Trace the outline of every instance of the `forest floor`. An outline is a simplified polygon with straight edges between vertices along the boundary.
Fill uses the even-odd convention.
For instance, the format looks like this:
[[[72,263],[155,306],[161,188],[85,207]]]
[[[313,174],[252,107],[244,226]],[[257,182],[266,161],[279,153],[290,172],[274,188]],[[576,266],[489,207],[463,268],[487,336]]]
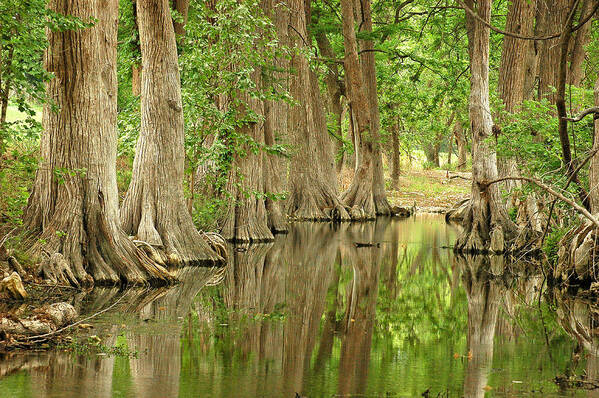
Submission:
[[[437,169],[425,170],[421,168],[412,168],[401,172],[398,190],[391,189],[391,177],[385,172],[388,200],[392,206],[411,207],[415,206],[421,212],[443,213],[461,200],[470,197],[471,172],[460,172]],[[341,193],[348,188],[353,177],[351,170],[344,168],[339,181]]]
[[[389,200],[392,205],[403,206],[415,206],[421,211],[428,212],[426,211],[438,212],[448,209],[461,200],[469,197],[471,181],[471,173],[467,172],[457,172],[442,170],[410,170],[401,174],[399,184],[399,190],[388,190],[388,196]]]

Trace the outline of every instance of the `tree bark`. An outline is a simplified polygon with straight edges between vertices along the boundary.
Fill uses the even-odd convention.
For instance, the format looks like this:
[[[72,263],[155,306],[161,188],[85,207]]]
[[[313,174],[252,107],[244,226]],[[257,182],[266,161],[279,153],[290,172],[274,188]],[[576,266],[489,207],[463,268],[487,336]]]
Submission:
[[[8,69],[7,77],[3,83],[5,87],[0,86],[0,100],[1,104],[0,115],[0,129],[4,128],[4,124],[6,123],[7,112],[8,102],[10,95],[11,85],[12,81],[10,69],[12,68],[12,65],[14,53],[14,46],[11,45],[8,51],[5,61],[4,69]]]
[[[399,125],[399,116],[395,116],[396,122],[393,124],[391,133],[392,137],[392,186],[395,191],[399,190],[400,164],[400,160],[399,139],[398,135]]]
[[[320,94],[315,77],[310,70],[308,61],[302,53],[295,52],[291,59],[291,68],[294,72],[289,77],[289,92],[298,104],[290,108],[288,123],[290,138],[294,151],[291,158],[289,185],[290,196],[287,203],[287,214],[291,217],[298,220],[305,220],[326,221],[334,219],[339,220],[349,220],[349,215],[337,195],[335,188],[330,183],[330,177],[322,174],[322,162],[327,160],[320,157],[323,152],[322,143],[326,130],[322,131],[318,128],[326,128],[326,124],[322,127],[322,106],[319,110],[316,100]],[[306,39],[307,35],[305,4],[304,0],[293,0],[288,3],[290,11],[288,36],[291,47],[301,50],[307,47]]]
[[[49,46],[45,55],[45,68],[56,76],[47,85],[47,96],[58,104],[60,111],[54,112],[49,104],[45,104],[43,118],[44,133],[41,140],[41,162],[24,215],[24,226],[38,238],[29,251],[36,257],[54,253],[52,258],[65,264],[62,268],[73,285],[97,283],[167,283],[172,279],[165,269],[136,248],[119,227],[116,173],[116,103],[117,93],[116,66],[116,49],[118,14],[118,1],[75,1],[51,0],[48,8],[63,15],[71,15],[85,20],[98,19],[94,27],[73,31],[47,31]]]
[[[594,124],[593,145],[592,149],[596,151],[591,160],[589,174],[589,199],[591,207],[591,212],[595,214],[599,213],[599,117],[595,114]],[[599,107],[599,77],[598,75],[594,88],[594,102],[595,106]]]
[[[466,169],[467,157],[467,149],[466,140],[463,129],[462,123],[457,119],[454,125],[453,134],[456,140],[456,144],[458,148],[458,161],[457,168],[459,171],[463,171]]]
[[[489,98],[489,28],[467,13],[468,26],[473,30],[468,34],[470,53],[470,71],[471,69],[469,108],[472,137],[472,160],[473,166],[471,196],[471,206],[464,220],[464,229],[456,242],[455,250],[465,252],[485,252],[489,250],[491,239],[504,241],[513,237],[516,227],[509,219],[503,205],[498,187],[493,185],[481,189],[480,182],[497,178],[497,164],[495,151],[488,139],[492,133],[493,122],[491,116]],[[479,17],[485,21],[490,21],[491,11],[491,0],[482,0],[477,3],[476,10]]]
[[[185,26],[188,19],[188,15],[190,0],[174,0],[173,2],[174,8],[180,15],[182,17],[182,21],[177,22],[173,21],[174,29],[176,35],[185,35]]]
[[[334,61],[335,55],[325,32],[320,31],[315,34],[315,38],[320,52],[324,58],[332,61],[326,63],[327,67],[327,71],[325,75],[325,82],[327,90],[329,108],[334,117],[335,125],[335,157],[342,148],[343,137],[342,126],[342,117],[343,113],[342,98],[344,92],[344,88],[339,76],[338,64]],[[343,157],[336,162],[336,171],[338,175],[341,171]]]
[[[360,47],[363,52],[360,56],[364,82],[370,108],[371,124],[370,132],[373,140],[373,179],[372,186],[373,198],[377,215],[391,215],[391,208],[387,200],[382,162],[382,158],[380,129],[381,125],[378,98],[375,61],[374,42],[370,39],[363,39],[359,41]],[[361,31],[371,35],[373,28],[371,6],[371,0],[359,0],[359,9],[357,21]]]
[[[213,252],[196,229],[186,207],[183,192],[184,160],[184,133],[179,71],[174,28],[171,18],[168,0],[137,1],[137,12],[142,58],[141,127],[133,167],[132,180],[121,210],[122,225],[126,232],[149,245],[160,249],[160,261],[169,265],[186,265],[221,262],[222,258]]]
[[[546,98],[552,103],[556,103],[556,96],[552,91],[551,87],[557,88],[559,79],[560,51],[559,38],[540,41],[539,60],[539,73],[538,100]],[[568,14],[570,0],[554,0],[552,1],[543,1],[539,2],[539,19],[537,23],[541,34],[549,34],[558,31],[562,31]]]
[[[529,55],[529,48],[534,42],[515,38],[508,36],[504,36],[499,74],[498,91],[507,112],[513,113],[517,111],[525,97],[526,61]],[[533,34],[536,1],[524,0],[515,0],[510,3],[506,25],[507,31],[529,36]],[[500,175],[520,175],[515,157],[498,159],[498,169]],[[518,181],[507,181],[504,186],[505,190],[510,194],[521,185]],[[512,200],[508,201],[508,207],[514,205],[513,194]]]
[[[354,21],[354,8],[351,0],[341,0],[343,33],[345,53],[344,63],[347,81],[346,86],[347,93],[355,119],[354,124],[354,133],[361,143],[356,148],[359,155],[356,169],[352,183],[348,190],[342,194],[342,199],[348,206],[352,207],[352,218],[374,219],[377,213],[373,192],[375,152],[375,138],[372,132],[371,105],[368,98],[367,88],[364,82],[364,77],[358,56],[358,51]]]
[[[499,76],[498,91],[503,101],[506,111],[513,113],[525,98],[525,90],[524,90],[526,70],[526,59],[528,55],[529,47],[535,43],[533,41],[523,40],[508,36],[504,36]],[[506,28],[507,31],[529,36],[533,35],[534,20],[536,4],[536,0],[513,0],[510,4],[507,17]]]
[[[557,110],[558,120],[558,129],[562,152],[562,160],[568,176],[571,180],[577,184],[579,198],[588,211],[590,208],[588,194],[582,185],[575,171],[576,167],[575,161],[572,157],[570,145],[566,107],[566,96],[565,96],[568,67],[567,65],[570,41],[571,41],[573,16],[579,3],[579,0],[570,0],[565,19],[562,24],[563,30],[559,39],[559,48],[560,54],[557,72],[558,80],[556,85],[555,102]]]
[[[288,137],[287,115],[289,111],[289,105],[283,100],[266,100],[264,106],[265,117],[264,126],[264,140],[266,145],[270,146],[284,142]],[[287,160],[281,156],[267,153],[264,160],[264,189],[267,194],[279,194],[283,192],[286,185],[287,167]],[[287,45],[288,41],[287,32],[288,26],[288,15],[282,0],[266,0],[263,5],[265,11],[273,21],[277,34],[278,41],[283,45]],[[268,197],[265,200],[267,215],[268,226],[273,233],[286,233],[288,229],[283,203]],[[289,67],[289,61],[284,57],[280,57],[275,60],[276,67],[285,72],[279,73],[275,72],[274,80],[286,81],[286,74]]]
[[[225,239],[237,242],[257,242],[272,241],[274,237],[269,228],[264,198],[260,195],[264,192],[264,173],[265,155],[261,148],[264,143],[264,126],[262,120],[257,121],[247,121],[237,129],[240,136],[246,136],[252,140],[254,144],[244,144],[242,153],[237,149],[233,156],[227,187],[227,191],[230,195],[227,212],[221,232]],[[250,97],[248,92],[240,92],[238,97],[252,112],[260,117],[264,117],[264,103],[259,99]],[[261,84],[261,70],[255,70],[252,75],[252,79],[258,88]],[[258,149],[254,150],[251,145],[258,145]],[[240,110],[242,115],[247,112]]]
[[[590,38],[590,30],[592,23],[592,18],[580,28],[577,30],[570,58],[570,63],[568,77],[568,84],[580,87],[583,77],[583,72],[582,65],[585,58],[585,46],[587,45]],[[584,0],[581,7],[580,20],[586,17],[591,12],[594,5],[592,0]]]

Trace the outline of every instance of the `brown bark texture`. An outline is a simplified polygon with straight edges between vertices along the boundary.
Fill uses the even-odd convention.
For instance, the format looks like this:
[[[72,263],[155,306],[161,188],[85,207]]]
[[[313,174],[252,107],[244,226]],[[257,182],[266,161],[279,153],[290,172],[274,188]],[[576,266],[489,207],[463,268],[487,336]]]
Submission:
[[[41,161],[24,215],[24,225],[37,239],[29,251],[36,257],[43,257],[63,266],[51,268],[61,271],[57,279],[65,279],[74,285],[95,283],[167,283],[171,278],[165,269],[136,248],[119,226],[118,203],[116,176],[116,49],[118,14],[118,3],[114,1],[75,1],[51,0],[48,5],[50,9],[61,14],[76,16],[85,21],[98,19],[93,27],[74,31],[47,31],[49,45],[45,55],[45,67],[56,75],[47,85],[47,95],[59,106],[59,112],[54,112],[49,104],[45,105],[43,115],[44,133],[41,140]]]
[[[264,104],[265,119],[264,124],[264,141],[267,146],[285,143],[288,139],[287,115],[289,111],[289,106],[285,101],[277,100],[267,100]],[[279,194],[285,190],[287,177],[287,160],[279,155],[266,153],[264,161],[264,189],[266,193]],[[287,45],[288,15],[283,0],[265,0],[263,4],[264,10],[274,22],[278,40],[282,45]],[[265,202],[268,226],[273,233],[286,233],[288,229],[284,207],[282,201],[266,197]],[[271,72],[271,83],[287,89],[287,72],[289,68],[289,61],[284,57],[278,57],[275,61],[276,66],[281,72]]]
[[[353,115],[355,119],[354,126],[355,141],[359,141],[359,145],[355,145],[357,162],[353,181],[347,191],[342,194],[342,199],[346,205],[352,208],[351,212],[352,218],[361,219],[375,219],[377,211],[373,193],[375,150],[375,138],[372,132],[371,106],[369,101],[367,89],[364,82],[364,77],[358,55],[358,46],[354,24],[354,8],[352,0],[341,0],[341,6],[342,22],[345,54],[344,63],[346,75],[346,88]]]
[[[325,74],[325,82],[328,99],[328,108],[334,117],[335,127],[335,156],[338,156],[342,146],[343,139],[342,124],[343,110],[342,99],[344,92],[344,88],[339,76],[338,64],[335,60],[335,55],[326,33],[320,31],[314,35],[319,50],[322,57],[331,61],[326,63],[327,72]],[[336,173],[339,174],[342,168],[343,156],[336,161]]]
[[[261,242],[273,240],[274,236],[269,229],[265,202],[261,195],[264,191],[264,168],[265,154],[260,148],[256,151],[251,148],[251,144],[244,144],[243,153],[238,152],[234,153],[226,191],[231,195],[221,232],[225,239],[237,242]],[[238,128],[238,134],[249,138],[260,147],[264,145],[264,126],[261,119],[264,115],[264,104],[260,99],[251,98],[249,94],[242,92],[238,96],[248,109],[241,111],[242,115],[249,110],[260,117],[260,121],[247,121]],[[258,69],[252,73],[252,78],[259,88],[261,82],[261,73]]]
[[[503,101],[506,111],[511,112],[515,112],[517,107],[521,104],[525,96],[524,86],[525,80],[526,59],[528,55],[529,46],[535,45],[533,41],[523,40],[508,36],[504,36],[501,58],[498,87],[498,91]],[[506,26],[507,31],[529,36],[533,36],[534,19],[535,13],[536,1],[526,0],[513,0],[510,4],[507,17]]]
[[[599,213],[599,118],[595,114],[594,124],[593,145],[592,150],[597,151],[591,160],[589,174],[589,199],[591,207],[591,212],[595,214]],[[598,75],[594,88],[594,102],[595,106],[599,107],[599,77]]]
[[[568,176],[571,180],[577,184],[579,198],[588,211],[590,208],[588,194],[582,185],[580,180],[576,172],[576,160],[572,158],[568,128],[566,105],[566,87],[568,68],[568,57],[572,34],[573,16],[579,4],[579,0],[570,0],[569,5],[563,25],[563,30],[559,39],[559,55],[557,73],[558,78],[556,86],[557,90],[555,94],[555,102],[557,110],[559,135],[562,152],[562,160]]]
[[[458,161],[457,168],[459,171],[463,171],[466,169],[467,157],[467,148],[466,139],[463,128],[462,123],[457,119],[455,123],[454,122],[453,134],[455,138],[458,149]]]
[[[538,99],[546,98],[552,103],[556,103],[556,96],[552,91],[552,87],[557,89],[559,80],[558,69],[560,62],[560,51],[559,38],[541,41],[539,45],[539,72]],[[554,0],[550,1],[539,1],[538,6],[539,10],[537,24],[538,30],[541,35],[554,33],[555,31],[561,32],[564,28],[564,23],[567,18],[570,0]]]
[[[386,196],[384,176],[382,162],[381,140],[380,131],[381,127],[377,87],[375,60],[374,41],[370,39],[363,39],[359,41],[359,45],[362,52],[360,56],[363,76],[370,108],[371,124],[370,132],[373,140],[373,173],[372,190],[373,198],[377,215],[391,215],[391,208]],[[360,31],[368,34],[372,32],[373,28],[371,5],[371,0],[359,0],[359,11],[357,21],[360,27]]]
[[[142,57],[141,100],[141,127],[133,167],[132,180],[121,210],[122,225],[126,232],[132,235],[147,248],[151,249],[157,260],[164,265],[187,265],[222,262],[221,258],[210,248],[194,225],[185,203],[183,191],[184,165],[184,132],[179,70],[175,36],[168,0],[137,1],[137,13]]]
[[[330,141],[326,129],[318,85],[315,74],[311,71],[306,57],[300,51],[295,51],[291,59],[291,68],[293,72],[289,77],[289,92],[297,103],[290,108],[288,123],[290,140],[293,150],[290,167],[289,186],[290,195],[287,201],[287,213],[292,219],[321,221],[338,220],[349,220],[349,215],[337,195],[336,189],[331,182],[331,174],[323,174],[323,169],[329,168],[328,159],[321,157],[327,155],[327,139],[331,161]],[[298,50],[306,49],[307,27],[306,23],[305,2],[301,0],[293,0],[288,3],[290,13],[288,34],[290,46]],[[330,170],[334,171],[331,164]]]
[[[513,113],[517,111],[525,97],[526,61],[529,54],[529,47],[534,45],[533,41],[521,40],[508,36],[504,36],[499,74],[498,91],[507,112]],[[533,34],[536,1],[522,0],[515,0],[510,3],[506,25],[507,31],[529,36]],[[498,158],[498,169],[501,176],[511,175],[518,176],[519,171],[515,157],[503,158]],[[504,189],[510,194],[521,185],[519,181],[506,181],[503,185]],[[514,200],[508,201],[508,207],[512,206]]]
[[[574,42],[572,45],[572,49],[570,57],[570,62],[568,74],[568,84],[580,87],[584,76],[584,72],[582,67],[585,58],[586,50],[585,48],[590,39],[590,31],[592,23],[592,19],[576,31]],[[583,0],[580,15],[580,19],[584,18],[592,11],[594,4],[593,0]]]
[[[399,116],[396,116],[396,122],[393,124],[391,133],[392,137],[392,185],[393,189],[397,191],[399,189],[400,167],[400,160],[399,137],[399,130],[400,126],[399,121]]]
[[[479,183],[486,180],[493,180],[497,178],[497,163],[495,150],[487,138],[491,136],[493,123],[491,116],[489,97],[489,28],[479,21],[467,14],[468,26],[473,30],[468,34],[470,53],[470,68],[471,72],[470,83],[469,111],[472,136],[472,173],[471,206],[463,221],[464,229],[456,242],[455,250],[462,252],[484,252],[489,251],[492,241],[501,242],[501,247],[494,247],[495,250],[504,251],[504,237],[512,238],[515,232],[515,225],[510,221],[504,208],[498,186],[494,184],[481,189]],[[477,3],[476,10],[480,18],[488,22],[491,15],[491,0],[482,0]]]

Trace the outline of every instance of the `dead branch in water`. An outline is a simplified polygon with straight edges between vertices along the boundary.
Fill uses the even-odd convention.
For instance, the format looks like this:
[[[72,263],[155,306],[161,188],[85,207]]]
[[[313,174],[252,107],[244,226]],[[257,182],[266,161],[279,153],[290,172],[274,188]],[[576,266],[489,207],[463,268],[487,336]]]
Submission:
[[[548,193],[568,204],[580,213],[595,225],[595,227],[599,228],[599,220],[592,215],[588,210],[581,206],[571,199],[556,191],[554,189],[538,180],[528,177],[520,177],[506,176],[508,177],[503,177],[490,181],[483,181],[478,183],[483,191],[491,185],[500,182],[510,180],[516,180],[525,181],[534,184]]]
[[[98,316],[108,311],[116,306],[126,295],[123,294],[121,297],[112,304],[102,310],[68,325],[51,332],[39,335],[32,336],[26,337],[23,339],[19,340],[20,343],[24,342],[35,343],[43,341],[59,333],[76,326],[82,323]]]

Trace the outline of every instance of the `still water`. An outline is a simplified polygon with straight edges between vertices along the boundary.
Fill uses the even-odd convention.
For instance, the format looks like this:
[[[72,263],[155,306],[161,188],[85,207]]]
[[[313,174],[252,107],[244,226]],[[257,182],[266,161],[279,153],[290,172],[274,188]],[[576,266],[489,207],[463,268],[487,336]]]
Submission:
[[[99,289],[72,300],[83,312],[94,313],[112,304],[113,308],[91,321],[93,328],[82,332],[69,347],[72,351],[0,355],[0,397],[275,397],[279,398],[356,397],[599,397],[599,390],[591,389],[599,375],[598,305],[576,298],[540,290],[544,280],[537,264],[507,263],[500,258],[456,258],[449,248],[458,233],[439,216],[421,215],[404,220],[380,219],[372,223],[333,226],[326,224],[299,224],[272,244],[230,247],[230,265],[219,269],[197,268],[180,270],[183,283],[167,290],[129,290]],[[76,348],[89,335],[98,335],[106,352],[89,354]],[[555,382],[556,377],[578,379],[578,386]]]

